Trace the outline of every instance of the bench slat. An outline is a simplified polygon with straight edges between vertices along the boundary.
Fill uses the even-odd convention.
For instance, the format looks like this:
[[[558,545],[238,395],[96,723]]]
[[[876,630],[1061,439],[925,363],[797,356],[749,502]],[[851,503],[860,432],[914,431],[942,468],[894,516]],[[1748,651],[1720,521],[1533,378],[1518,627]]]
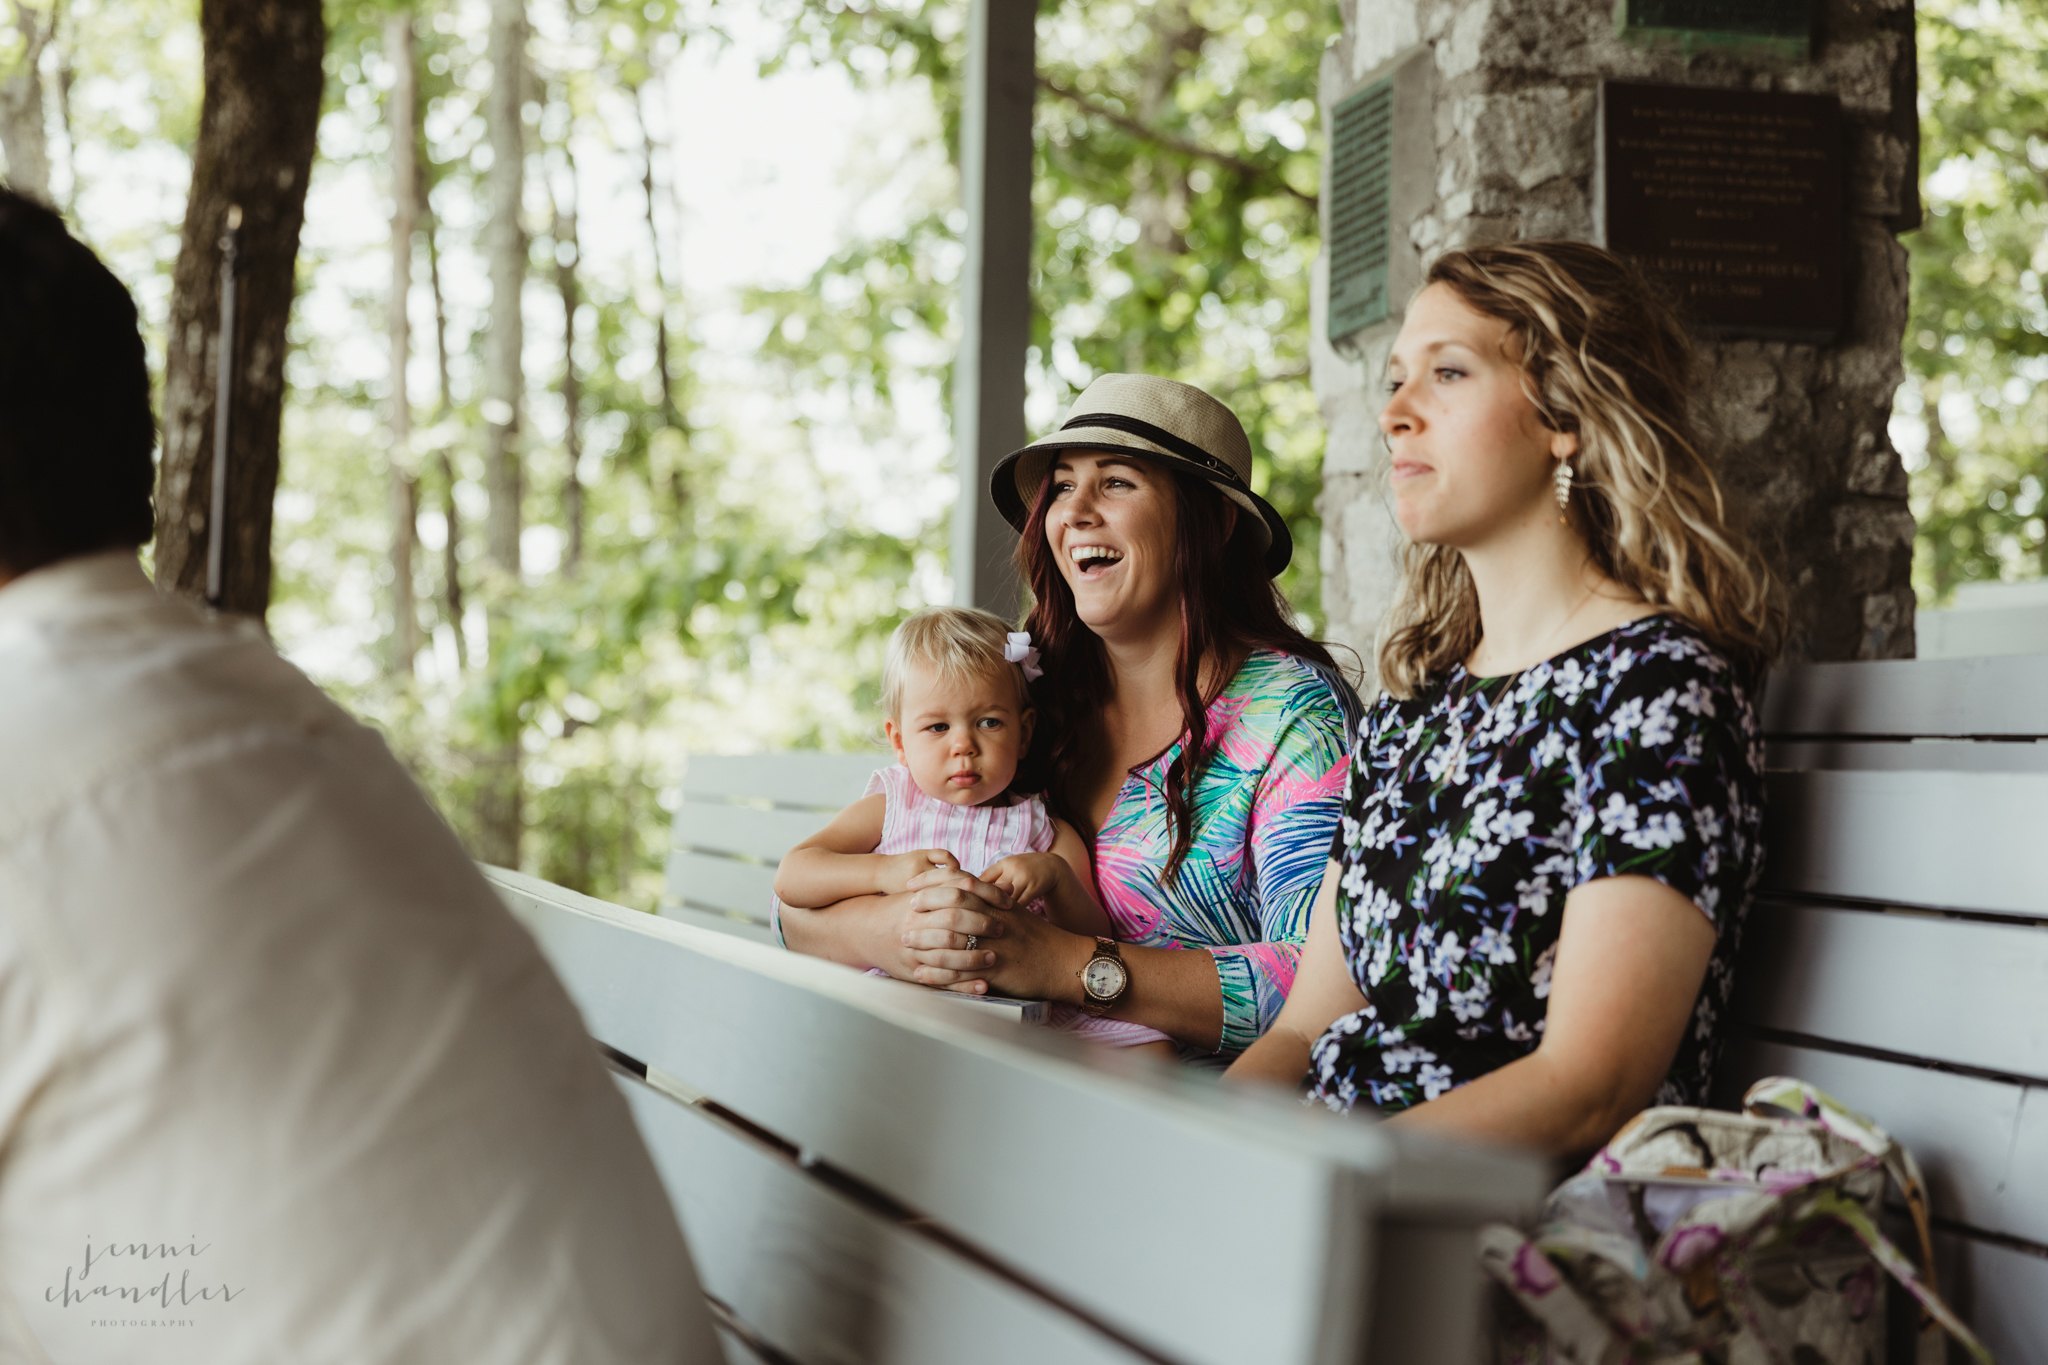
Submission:
[[[1764,730],[1772,736],[1823,735],[1954,736],[1989,735],[2048,736],[2048,655],[1811,664],[1790,667],[1773,675],[1766,690],[1762,717]]]
[[[2039,1158],[2048,1152],[2048,1092],[1970,1076],[1940,1073],[1862,1057],[1753,1039],[1731,1040],[1720,1073],[1730,1081],[1719,1102],[1734,1108],[1749,1083],[1768,1075],[1789,1075],[1808,1081],[1865,1114],[1905,1144],[1922,1165],[1936,1216],[2048,1246],[2048,1163]]]
[[[895,762],[891,753],[880,750],[849,754],[787,752],[741,756],[689,755],[681,786],[685,800],[736,798],[766,800],[776,804],[822,811],[837,811],[858,798],[872,772]]]
[[[1941,1289],[2002,1365],[2025,1365],[2048,1360],[2048,1284],[2048,1259],[2020,1250],[1959,1235],[1936,1234],[1937,1263],[1942,1267]],[[1968,1359],[1959,1352],[1952,1352],[1951,1359]]]
[[[1766,886],[1774,890],[1870,899],[1900,904],[2048,917],[2048,875],[2043,874],[2041,832],[2048,829],[2048,775],[2006,773],[1782,772],[1767,774],[1768,812]]]
[[[911,1365],[955,1365],[970,1340],[973,1359],[1027,1365],[1069,1360],[1085,1365],[1131,1365],[1142,1360],[1076,1319],[797,1172],[776,1156],[721,1129],[714,1121],[635,1080],[619,1079],[691,1243],[705,1292],[723,1301],[745,1325],[784,1353],[800,1361],[883,1360]]]
[[[740,919],[722,913],[671,904],[662,906],[658,913],[664,918],[724,933],[733,934],[753,942],[779,947],[772,926],[753,920]]]
[[[774,868],[680,849],[671,855],[667,869],[667,893],[670,900],[689,907],[739,915],[763,925],[768,925]]]
[[[2048,1082],[2048,928],[1955,920],[1932,916],[1766,901],[1752,907],[1746,930],[1731,1016],[1743,1023]]]
[[[745,855],[773,866],[797,843],[815,834],[828,823],[829,817],[819,812],[782,809],[762,809],[740,805],[686,800],[677,811],[671,839],[676,849],[693,848],[704,852]]]
[[[502,894],[534,931],[600,1040],[663,1071],[934,1220],[1126,1332],[1188,1362],[1317,1362],[1358,1359],[1376,1209],[1421,1211],[1465,1227],[1527,1209],[1547,1184],[1536,1162],[1434,1142],[1419,1144],[1365,1122],[1310,1112],[1276,1097],[1219,1094],[1197,1079],[1042,1033],[986,1021],[912,988],[717,934],[617,910],[519,875],[490,870]],[[1228,1268],[1226,1295],[1211,1278],[1187,1273],[1191,1263]],[[1085,1230],[1107,1223],[1115,1235],[1091,1238]]]
[[[1767,766],[1774,770],[2014,772],[2029,773],[2048,772],[2048,741],[1922,740],[1902,742],[1881,740],[1813,741],[1796,740],[1774,741],[1768,745]]]

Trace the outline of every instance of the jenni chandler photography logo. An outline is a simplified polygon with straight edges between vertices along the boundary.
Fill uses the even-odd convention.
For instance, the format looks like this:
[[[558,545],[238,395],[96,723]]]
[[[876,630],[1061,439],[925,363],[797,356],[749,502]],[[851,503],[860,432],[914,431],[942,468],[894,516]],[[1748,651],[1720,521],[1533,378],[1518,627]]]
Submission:
[[[247,1291],[220,1281],[210,1281],[206,1271],[196,1264],[212,1246],[194,1238],[181,1242],[97,1242],[87,1238],[80,1259],[64,1268],[62,1282],[45,1288],[45,1302],[63,1308],[81,1307],[109,1314],[92,1320],[92,1326],[191,1326],[193,1320],[175,1315],[179,1309],[231,1303]],[[134,1317],[136,1309],[153,1309],[163,1316]]]

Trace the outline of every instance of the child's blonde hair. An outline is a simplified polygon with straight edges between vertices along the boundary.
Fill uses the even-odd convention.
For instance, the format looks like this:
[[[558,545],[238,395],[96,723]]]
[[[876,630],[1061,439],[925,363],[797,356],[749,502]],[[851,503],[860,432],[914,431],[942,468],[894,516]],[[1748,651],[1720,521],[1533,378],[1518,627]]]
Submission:
[[[900,722],[902,697],[908,669],[916,663],[932,668],[942,680],[956,682],[985,677],[997,671],[1014,678],[1020,709],[1031,704],[1022,666],[1005,658],[1009,625],[991,612],[973,608],[937,607],[920,611],[904,621],[892,635],[884,660],[882,702],[887,717]]]

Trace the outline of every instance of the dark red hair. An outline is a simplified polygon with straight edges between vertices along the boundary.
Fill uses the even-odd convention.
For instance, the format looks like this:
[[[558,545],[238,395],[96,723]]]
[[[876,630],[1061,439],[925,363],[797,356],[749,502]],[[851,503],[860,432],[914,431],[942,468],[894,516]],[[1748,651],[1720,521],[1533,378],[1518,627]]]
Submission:
[[[1261,647],[1295,656],[1339,675],[1329,650],[1294,626],[1287,602],[1265,569],[1249,517],[1202,479],[1161,466],[1173,485],[1177,517],[1174,575],[1180,594],[1181,635],[1175,670],[1184,723],[1184,745],[1168,770],[1165,794],[1174,847],[1160,880],[1175,879],[1194,837],[1190,793],[1212,747],[1201,688],[1202,664],[1212,658],[1223,665]],[[1055,476],[1047,470],[1016,550],[1016,564],[1034,600],[1026,625],[1040,653],[1044,675],[1031,687],[1041,741],[1033,746],[1030,777],[1049,794],[1055,808],[1080,829],[1087,830],[1072,787],[1089,735],[1085,722],[1110,687],[1110,664],[1102,641],[1078,619],[1074,597],[1047,542],[1045,523],[1054,496]]]

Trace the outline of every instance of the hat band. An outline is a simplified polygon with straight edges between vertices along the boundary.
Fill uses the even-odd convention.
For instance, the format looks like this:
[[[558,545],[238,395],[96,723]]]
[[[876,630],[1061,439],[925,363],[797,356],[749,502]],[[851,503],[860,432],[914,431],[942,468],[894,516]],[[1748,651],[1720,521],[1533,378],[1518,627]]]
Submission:
[[[1195,444],[1169,431],[1141,419],[1113,413],[1077,414],[1064,423],[1061,431],[1081,427],[1095,427],[1115,430],[1140,437],[1221,475],[1237,486],[1244,487],[1246,481],[1235,469]]]

